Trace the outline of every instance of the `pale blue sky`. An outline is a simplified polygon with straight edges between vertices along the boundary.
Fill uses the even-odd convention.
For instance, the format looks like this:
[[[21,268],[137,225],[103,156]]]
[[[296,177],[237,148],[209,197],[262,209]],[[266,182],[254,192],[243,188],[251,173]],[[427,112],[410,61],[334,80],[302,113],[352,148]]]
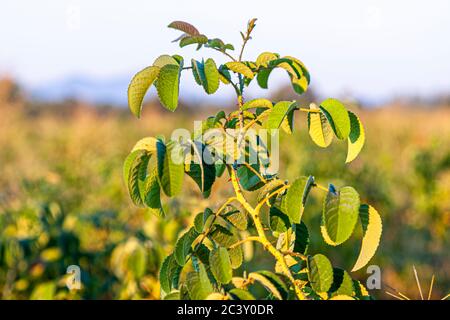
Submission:
[[[212,56],[221,59],[216,53],[208,50],[197,52],[192,48],[181,49],[171,42],[179,33],[165,27],[171,20],[184,20],[193,23],[202,32],[211,37],[219,37],[236,44],[240,43],[239,30],[243,29],[248,19],[252,17],[259,18],[253,40],[249,43],[246,58],[254,60],[259,52],[272,51],[295,56],[303,60],[311,72],[313,84],[321,91],[329,95],[339,95],[348,90],[359,96],[375,99],[397,94],[428,94],[450,91],[450,0],[421,1],[399,0],[282,1],[248,0],[151,1],[79,0],[2,1],[0,12],[0,73],[8,72],[30,87],[72,75],[83,75],[102,78],[130,75],[149,64],[161,53],[179,53],[187,58]],[[277,77],[270,84],[276,85]]]

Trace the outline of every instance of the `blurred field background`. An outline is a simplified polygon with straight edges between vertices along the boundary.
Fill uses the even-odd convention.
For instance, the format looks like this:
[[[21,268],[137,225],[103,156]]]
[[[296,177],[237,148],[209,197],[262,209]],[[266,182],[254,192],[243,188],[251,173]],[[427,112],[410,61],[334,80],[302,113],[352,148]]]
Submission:
[[[176,128],[193,129],[193,120],[201,120],[221,109],[229,112],[237,103],[230,99],[232,88],[222,87],[214,96],[207,96],[196,85],[190,74],[181,78],[181,104],[175,114],[165,111],[156,100],[148,100],[141,120],[134,119],[126,108],[126,88],[133,74],[162,54],[181,54],[186,61],[211,57],[223,64],[223,57],[213,51],[196,51],[193,45],[181,49],[171,42],[179,33],[164,27],[174,20],[188,21],[209,37],[218,37],[235,45],[237,55],[242,41],[239,32],[250,18],[258,18],[252,41],[247,45],[244,58],[252,60],[265,50],[296,56],[304,62],[312,76],[312,88],[299,102],[303,105],[329,97],[339,98],[362,119],[366,132],[366,144],[358,158],[345,166],[346,143],[335,142],[326,151],[314,145],[308,135],[304,114],[296,114],[296,130],[292,136],[282,135],[280,176],[290,180],[301,175],[314,175],[321,185],[354,186],[364,200],[376,207],[383,218],[383,234],[380,247],[370,264],[380,265],[383,289],[370,292],[376,298],[392,298],[384,292],[398,290],[412,298],[420,298],[413,272],[415,264],[426,299],[432,275],[436,276],[432,298],[441,298],[450,292],[450,61],[450,32],[450,1],[390,0],[315,0],[245,1],[231,0],[214,3],[208,0],[185,1],[17,0],[2,3],[0,20],[0,299],[156,299],[160,298],[157,278],[159,266],[181,232],[192,222],[192,218],[208,206],[215,209],[230,191],[218,180],[211,199],[203,199],[189,178],[185,179],[183,195],[175,200],[164,199],[168,218],[161,220],[132,205],[122,179],[122,163],[135,142],[144,137],[162,133],[167,136]],[[321,239],[319,227],[323,193],[313,193],[303,216],[312,236],[311,253],[321,251],[328,255],[336,267],[350,269],[359,251],[360,242],[356,236],[338,248],[330,248]],[[283,87],[288,79],[274,71],[267,91],[248,87],[247,98],[266,97],[276,100],[298,99],[291,89]],[[258,248],[246,245],[245,256],[248,262],[238,272],[273,266],[273,260]],[[69,265],[80,265],[83,289],[70,291],[66,288],[66,270]],[[368,275],[363,270],[352,276],[364,282]]]
[[[44,104],[31,99],[10,79],[0,80],[0,299],[102,299],[159,298],[157,279],[159,266],[166,253],[170,251],[179,232],[188,226],[195,214],[209,206],[216,209],[222,196],[230,191],[221,187],[224,183],[216,183],[212,198],[203,200],[190,180],[186,178],[183,195],[175,200],[164,199],[168,214],[166,220],[161,220],[132,205],[122,180],[122,163],[132,146],[140,138],[161,133],[169,135],[173,129],[182,127],[192,130],[193,120],[200,120],[213,112],[183,104],[176,114],[166,112],[153,100],[147,104],[141,120],[134,119],[127,109],[92,105],[72,100]],[[302,114],[296,115],[296,132],[291,136],[283,135],[281,147],[281,176],[291,179],[300,175],[314,175],[321,184],[353,185],[364,199],[374,205],[382,215],[384,231],[380,248],[371,263],[381,266],[383,289],[371,291],[376,298],[390,298],[384,291],[394,288],[413,298],[419,298],[412,267],[416,266],[425,292],[434,273],[436,277],[432,298],[441,298],[448,293],[450,286],[449,228],[450,224],[450,99],[441,99],[430,103],[397,102],[378,108],[367,108],[349,100],[350,109],[356,110],[366,128],[366,144],[359,158],[349,165],[345,165],[346,143],[334,143],[332,148],[324,150],[316,147],[308,137],[306,120]],[[323,250],[330,255],[334,265],[349,268],[355,260],[360,244],[356,239],[336,249],[325,246],[319,231],[322,194],[315,192],[303,216],[313,238],[309,251]],[[246,258],[255,260],[238,270],[255,270],[273,263],[261,249],[247,247]],[[81,266],[83,288],[78,291],[69,291],[65,284],[66,267],[73,264]],[[289,92],[280,89],[273,98],[289,100]],[[364,270],[353,276],[365,282]],[[229,110],[231,105],[211,106],[211,108]]]

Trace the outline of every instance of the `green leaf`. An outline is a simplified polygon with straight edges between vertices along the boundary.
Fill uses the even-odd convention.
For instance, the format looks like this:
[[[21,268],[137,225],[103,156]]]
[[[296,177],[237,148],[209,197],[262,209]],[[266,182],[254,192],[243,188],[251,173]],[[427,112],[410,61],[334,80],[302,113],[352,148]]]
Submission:
[[[205,161],[205,157],[208,157],[207,152],[209,152],[205,145],[204,145],[199,141],[193,141],[191,144],[193,150],[194,156],[197,160],[196,162],[192,162],[186,165],[185,168],[186,173],[194,180],[199,187],[201,192],[204,193],[211,189],[216,177],[216,168],[215,164],[210,164]]]
[[[235,227],[240,230],[246,230],[248,225],[247,217],[245,213],[233,207],[232,208],[223,214],[222,213],[223,218],[227,220],[229,222]]]
[[[267,67],[269,62],[273,60],[275,60],[279,58],[279,55],[276,54],[271,52],[263,52],[257,57],[256,61],[256,65],[258,68],[261,67]]]
[[[250,79],[253,79],[254,75],[251,69],[243,63],[241,62],[236,62],[232,61],[234,62],[227,62],[225,65],[228,69],[236,73],[242,74],[244,76]]]
[[[308,112],[308,124],[309,134],[312,140],[320,147],[326,148],[331,144],[333,137],[331,125],[328,123],[327,119],[322,112]],[[311,104],[310,109],[314,111],[320,110],[315,104]]]
[[[218,224],[214,224],[214,230],[210,233],[210,237],[216,242],[220,245],[226,248],[228,248],[239,241],[237,235],[230,230],[223,226]]]
[[[272,102],[266,99],[262,98],[258,99],[255,99],[248,101],[243,105],[242,110],[247,110],[255,108],[259,108],[272,109],[273,105]]]
[[[242,265],[243,261],[243,252],[241,246],[238,246],[231,249],[228,249],[229,257],[230,255],[231,265],[232,269],[236,269],[240,267]]]
[[[338,192],[334,192],[331,187],[326,197],[323,205],[322,224],[321,229],[324,240],[330,245],[336,246],[346,241],[353,232],[358,218],[360,203],[359,195],[354,188],[348,186],[341,188]]]
[[[179,64],[177,60],[172,56],[168,55],[161,55],[153,62],[153,66],[160,68],[161,68],[167,65],[172,65],[179,66]]]
[[[279,232],[279,233],[286,232],[289,227],[290,229],[291,223],[290,225],[289,217],[276,207],[272,206],[270,209],[270,227],[272,231]]]
[[[336,99],[330,98],[322,102],[319,107],[326,117],[332,128],[337,138],[342,140],[347,139],[350,133],[350,121],[349,114],[344,105]]]
[[[219,66],[219,77],[220,81],[225,84],[229,84],[231,80],[231,75],[228,69],[223,65]]]
[[[303,220],[300,224],[296,224],[294,225],[295,233],[295,240],[293,252],[297,252],[302,254],[306,254],[309,244],[310,241],[309,234],[307,227],[304,223]]]
[[[253,272],[249,274],[249,278],[259,282],[276,298],[280,300],[286,299],[288,295],[288,289],[286,285],[279,276],[269,271],[263,270],[264,271]]]
[[[144,186],[141,191],[141,197],[145,205],[150,208],[150,212],[155,215],[159,217],[164,217],[165,214],[162,208],[160,194],[160,187],[158,179],[158,174],[157,167],[153,165],[153,168],[149,170],[149,172],[144,182]]]
[[[191,36],[183,37],[180,41],[180,47],[184,47],[188,45],[194,44],[198,44],[201,45],[207,43],[208,39],[205,35],[194,35],[196,36]]]
[[[226,248],[222,247],[219,247],[212,250],[209,256],[209,264],[212,272],[214,276],[218,283],[222,284],[226,284],[230,282],[232,277],[232,270],[230,257]]]
[[[143,150],[136,150],[128,155],[125,161],[123,171],[124,176],[124,180],[127,185],[130,196],[134,204],[139,206],[143,204],[141,196],[142,194],[141,189],[145,188],[145,183],[147,171],[147,167],[150,157],[149,153]]]
[[[158,148],[158,169],[160,182],[163,189],[166,195],[170,197],[177,195],[182,189],[182,185],[184,172],[184,168],[183,153],[181,146],[175,141],[170,140],[164,148],[162,146]]]
[[[366,265],[374,255],[378,247],[380,240],[382,232],[382,221],[380,216],[376,209],[369,205],[364,204],[359,207],[359,216],[363,230],[363,237],[361,249],[359,255],[355,264],[353,268],[352,267],[352,272],[356,271],[360,269]]]
[[[204,214],[205,213],[201,212],[197,214],[194,219],[194,226],[195,230],[199,233],[202,233],[204,229]]]
[[[166,300],[181,300],[180,293],[179,291],[174,291],[166,295],[163,299]]]
[[[270,74],[272,70],[271,68],[267,69],[263,69],[258,72],[257,77],[257,82],[261,88],[266,89],[268,88],[268,81]]]
[[[210,282],[204,266],[203,264],[199,264],[199,272],[191,272],[187,274],[186,279],[186,283],[190,298],[193,300],[202,300],[206,298],[210,294],[213,292],[213,288]]]
[[[249,291],[238,288],[235,288],[228,291],[228,293],[234,301],[235,300],[256,300],[255,298]]]
[[[194,78],[197,84],[203,86],[203,83],[206,82],[204,70],[204,64],[201,62],[197,61],[194,59],[192,59],[191,62],[192,70]]]
[[[128,93],[127,91],[128,99],[128,104],[131,111],[138,119],[141,113],[142,105],[144,97],[150,86],[151,86],[158,76],[160,69],[154,66],[150,66],[138,72],[132,79],[128,87]]]
[[[292,222],[298,224],[301,220],[308,193],[311,187],[311,180],[304,176],[295,180],[289,188],[287,192],[285,203],[286,213],[289,217]]]
[[[245,190],[250,191],[254,191],[262,187],[264,184],[256,174],[246,166],[240,166],[236,171],[239,181],[241,185]],[[255,164],[252,164],[251,167],[259,173],[260,167],[259,163]]]
[[[178,239],[175,245],[174,254],[175,259],[177,263],[181,266],[184,266],[191,251],[192,244],[199,234],[194,228],[191,228],[182,236]]]
[[[192,25],[186,22],[182,21],[174,21],[167,26],[170,28],[172,28],[183,32],[189,35],[198,35],[200,34],[198,30]]]
[[[352,296],[354,295],[354,291],[353,280],[345,270],[337,268],[333,268],[333,282],[331,287],[329,291],[333,297],[336,296],[343,295]]]
[[[365,139],[365,132],[362,124],[358,117],[352,112],[348,111],[350,122],[351,127],[350,132],[348,139],[348,151],[346,160],[346,164],[352,161],[357,157],[364,145]]]
[[[147,254],[145,249],[140,243],[136,242],[136,244],[131,252],[129,253],[127,261],[128,271],[129,269],[132,275],[133,275],[135,279],[139,279],[144,275],[147,264]]]
[[[156,86],[159,98],[161,102],[167,109],[171,111],[175,111],[178,105],[179,84],[180,72],[181,69],[179,65],[167,64],[161,68]]]
[[[209,58],[210,59],[207,59],[204,65],[204,69],[206,82],[204,83],[204,87],[205,91],[209,94],[216,92],[219,86],[219,73],[216,65],[213,59]]]
[[[160,268],[159,276],[162,296],[168,293],[174,288],[178,288],[179,275],[182,269],[183,268],[179,266],[174,257],[172,253],[164,259]]]
[[[283,101],[276,103],[273,107],[269,115],[268,119],[266,123],[266,128],[269,129],[278,129],[285,118],[297,105],[297,103],[296,102],[288,101]]]
[[[285,186],[285,182],[279,179],[272,179],[259,190],[257,200],[258,203],[262,201],[271,194],[280,188],[284,186]],[[274,204],[277,198],[276,196],[272,196],[269,200],[269,204],[272,205]]]
[[[308,275],[311,286],[317,293],[327,292],[330,288],[333,282],[333,269],[331,264],[327,257],[321,254],[317,254],[312,257],[308,257]]]
[[[137,150],[142,150],[147,151],[152,154],[156,152],[157,146],[157,144],[159,140],[153,137],[147,137],[138,141],[134,146],[131,152],[133,152]]]

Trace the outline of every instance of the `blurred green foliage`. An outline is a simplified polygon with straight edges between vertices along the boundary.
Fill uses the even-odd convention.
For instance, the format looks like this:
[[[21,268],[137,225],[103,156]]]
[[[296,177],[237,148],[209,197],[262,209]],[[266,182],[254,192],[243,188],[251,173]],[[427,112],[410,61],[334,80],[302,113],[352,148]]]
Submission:
[[[220,181],[214,186],[216,196],[204,201],[193,186],[185,186],[182,196],[175,200],[163,199],[167,215],[176,219],[161,220],[132,205],[121,177],[122,163],[129,151],[129,146],[142,137],[180,127],[192,129],[194,119],[204,119],[201,114],[159,114],[150,106],[144,111],[148,113],[140,122],[120,110],[106,110],[74,105],[62,112],[43,107],[31,110],[19,103],[3,102],[0,107],[0,298],[5,299],[104,299],[159,298],[158,270],[163,259],[172,249],[178,234],[188,226],[196,214],[230,193],[222,189]],[[350,181],[383,216],[383,241],[371,264],[379,264],[384,283],[416,298],[417,294],[413,284],[412,264],[416,265],[424,283],[435,273],[437,278],[433,297],[442,297],[450,287],[449,231],[450,217],[450,110],[412,110],[390,107],[378,110],[357,110],[367,130],[367,143],[357,160],[345,166],[346,145],[334,144],[328,149],[318,149],[308,137],[306,128],[298,128],[293,136],[282,135],[281,175],[291,178],[310,174],[320,178],[319,183],[343,186]],[[318,230],[313,230],[310,250],[325,252],[338,267],[349,268],[356,258],[360,244],[356,235],[340,248],[331,248],[324,243]],[[303,219],[310,228],[320,225],[321,198],[312,197]],[[69,291],[66,286],[68,265],[80,265],[82,289]],[[244,263],[243,270],[257,270],[274,262],[257,247],[251,266]],[[367,275],[363,270],[353,275],[364,282]],[[383,290],[372,292],[375,297],[386,297]],[[296,124],[304,124],[306,119],[296,119]]]

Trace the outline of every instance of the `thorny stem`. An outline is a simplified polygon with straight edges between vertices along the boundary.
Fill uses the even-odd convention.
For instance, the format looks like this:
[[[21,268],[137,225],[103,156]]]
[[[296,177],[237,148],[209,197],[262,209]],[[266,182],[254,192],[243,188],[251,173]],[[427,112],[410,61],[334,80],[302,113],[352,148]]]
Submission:
[[[251,216],[258,234],[259,241],[264,247],[268,251],[272,254],[277,261],[281,267],[282,271],[285,275],[290,281],[293,284],[297,297],[301,300],[307,299],[306,298],[292,275],[292,274],[284,259],[283,254],[274,247],[267,238],[259,215],[260,212],[259,209],[254,208],[248,203],[243,194],[239,184],[234,170],[229,166],[229,170],[233,187],[236,195],[237,201],[241,203],[244,208],[248,211]]]

